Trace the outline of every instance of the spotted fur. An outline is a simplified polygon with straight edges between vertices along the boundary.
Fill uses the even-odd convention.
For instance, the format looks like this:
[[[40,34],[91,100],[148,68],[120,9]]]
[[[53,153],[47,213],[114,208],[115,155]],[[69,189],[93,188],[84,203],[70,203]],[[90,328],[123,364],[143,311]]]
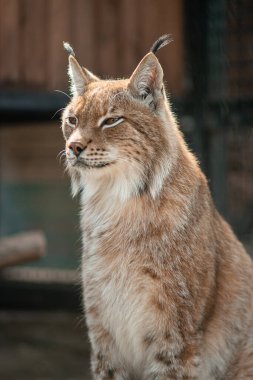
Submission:
[[[234,380],[253,379],[253,268],[251,260],[229,226],[216,210],[209,192],[207,181],[192,153],[188,150],[164,92],[162,68],[154,54],[150,52],[143,59],[129,80],[101,80],[85,69],[81,68],[72,55],[69,62],[69,73],[72,83],[73,98],[63,113],[62,128],[66,143],[67,168],[71,177],[73,196],[81,192],[81,230],[83,241],[82,271],[84,302],[92,353],[91,365],[94,380],[166,380],[170,379],[207,380]],[[72,126],[68,119],[71,115],[76,117],[77,125]],[[76,152],[74,143],[79,144]]]

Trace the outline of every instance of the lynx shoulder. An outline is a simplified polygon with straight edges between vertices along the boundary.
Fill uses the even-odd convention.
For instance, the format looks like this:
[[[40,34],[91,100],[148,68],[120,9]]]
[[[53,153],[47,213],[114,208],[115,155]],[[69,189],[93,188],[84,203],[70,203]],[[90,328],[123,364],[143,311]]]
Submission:
[[[66,45],[69,54],[69,73],[73,97],[63,113],[62,128],[66,143],[66,166],[71,178],[73,196],[80,193],[81,211],[81,228],[83,241],[82,274],[86,318],[91,345],[91,363],[93,379],[138,380],[192,379],[201,380],[237,380],[253,378],[253,268],[251,260],[229,226],[215,208],[208,187],[207,181],[194,156],[188,149],[172,112],[164,89],[162,68],[155,54],[158,49],[169,42],[169,36],[162,36],[153,46],[151,50],[141,61],[129,79],[117,80],[103,80],[79,65],[70,46]]]

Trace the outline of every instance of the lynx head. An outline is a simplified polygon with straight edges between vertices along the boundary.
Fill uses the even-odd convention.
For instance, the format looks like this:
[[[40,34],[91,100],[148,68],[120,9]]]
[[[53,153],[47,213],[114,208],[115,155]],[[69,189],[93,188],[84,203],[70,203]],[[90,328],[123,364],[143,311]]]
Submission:
[[[73,196],[83,189],[95,193],[99,191],[106,192],[123,200],[146,191],[153,197],[158,194],[175,158],[175,134],[176,126],[168,105],[163,83],[163,70],[154,52],[171,41],[167,35],[157,40],[150,51],[141,61],[129,79],[119,80],[102,80],[85,68],[81,67],[75,58],[72,48],[66,43],[65,47],[69,54],[69,75],[71,83],[72,99],[64,111],[62,119],[62,128],[66,143],[67,168],[71,176]]]

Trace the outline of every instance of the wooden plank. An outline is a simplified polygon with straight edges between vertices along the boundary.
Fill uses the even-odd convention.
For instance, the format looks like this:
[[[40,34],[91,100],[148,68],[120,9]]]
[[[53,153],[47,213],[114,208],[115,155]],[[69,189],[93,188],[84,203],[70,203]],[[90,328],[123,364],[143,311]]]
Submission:
[[[155,40],[160,36],[159,31],[157,31],[157,27],[160,23],[160,19],[158,23],[158,17],[160,0],[155,1],[151,0],[141,0],[139,4],[139,17],[142,21],[140,24],[140,30],[139,32],[141,40],[141,55],[144,56],[149,50]]]
[[[119,44],[120,54],[119,58],[121,76],[128,77],[132,74],[138,62],[138,45],[137,41],[139,20],[136,13],[137,4],[135,0],[120,0],[119,21]]]
[[[66,90],[68,86],[67,69],[67,55],[63,48],[63,41],[71,41],[72,37],[70,23],[74,23],[76,21],[71,19],[71,0],[50,0],[48,3],[48,27],[47,36],[48,54],[46,58],[48,61],[47,89],[52,90]]]
[[[159,0],[160,4],[159,13],[161,20],[158,26],[158,32],[162,34],[167,33],[172,34],[173,41],[167,49],[162,49],[159,53],[159,59],[164,69],[165,79],[168,84],[168,91],[174,95],[172,96],[181,96],[184,94],[185,86],[184,80],[185,70],[184,64],[185,60],[184,53],[185,49],[184,38],[184,17],[183,0],[180,0],[169,2],[165,0]]]
[[[19,25],[19,0],[0,0],[0,54],[1,58],[0,63],[0,83],[9,86],[14,84],[18,81],[19,77],[19,43],[18,39]]]
[[[73,35],[72,37],[73,43],[73,47],[76,53],[77,58],[80,64],[92,71],[95,69],[94,64],[94,54],[95,46],[96,42],[94,38],[94,32],[93,28],[95,28],[94,21],[94,14],[95,10],[93,6],[94,6],[94,2],[91,0],[75,0],[72,4],[71,12],[72,16],[75,21],[72,26],[73,30]],[[71,45],[72,41],[69,41]]]
[[[117,4],[117,0],[106,0],[108,1],[100,0],[95,0],[96,18],[97,16],[96,30],[97,50],[95,53],[95,61],[100,75],[108,77],[115,77],[115,73],[117,72],[118,62],[116,43],[117,30],[116,25],[116,16],[115,18]]]
[[[155,1],[151,0],[139,0],[138,5],[137,17],[142,20],[139,26],[139,43],[141,52],[141,56],[144,56],[157,38],[164,34],[172,34],[174,42],[168,47],[159,51],[157,55],[164,71],[165,79],[168,84],[168,90],[175,96],[179,96],[183,94],[184,86],[183,80],[184,74],[184,60],[183,21],[183,1],[181,0],[174,1],[160,0]]]
[[[47,21],[46,18],[46,6],[45,0],[22,0],[22,22],[20,32],[20,45],[23,48],[20,50],[21,64],[21,76],[26,86],[36,88],[41,88],[45,87],[46,67],[47,60],[45,46],[45,38],[46,34],[45,27]]]

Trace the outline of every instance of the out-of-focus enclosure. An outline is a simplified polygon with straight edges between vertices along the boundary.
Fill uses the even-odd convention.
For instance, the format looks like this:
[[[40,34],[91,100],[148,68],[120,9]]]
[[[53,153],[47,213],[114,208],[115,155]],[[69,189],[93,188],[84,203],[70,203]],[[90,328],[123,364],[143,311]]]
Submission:
[[[47,240],[47,255],[40,260],[0,271],[0,308],[77,308],[80,303],[77,269],[80,261],[80,242],[78,224],[78,202],[70,198],[69,182],[57,155],[64,147],[60,126],[60,110],[68,103],[68,96],[60,92],[68,92],[67,55],[61,43],[66,40],[73,46],[79,62],[101,77],[128,77],[155,40],[162,34],[171,32],[174,42],[159,52],[158,56],[164,70],[167,91],[183,132],[192,150],[197,154],[202,167],[210,181],[210,185],[217,207],[232,225],[249,252],[253,251],[253,2],[249,0],[24,0],[0,0],[0,110],[1,114],[0,139],[0,237],[38,228],[44,232]],[[59,378],[65,379],[62,373]]]

